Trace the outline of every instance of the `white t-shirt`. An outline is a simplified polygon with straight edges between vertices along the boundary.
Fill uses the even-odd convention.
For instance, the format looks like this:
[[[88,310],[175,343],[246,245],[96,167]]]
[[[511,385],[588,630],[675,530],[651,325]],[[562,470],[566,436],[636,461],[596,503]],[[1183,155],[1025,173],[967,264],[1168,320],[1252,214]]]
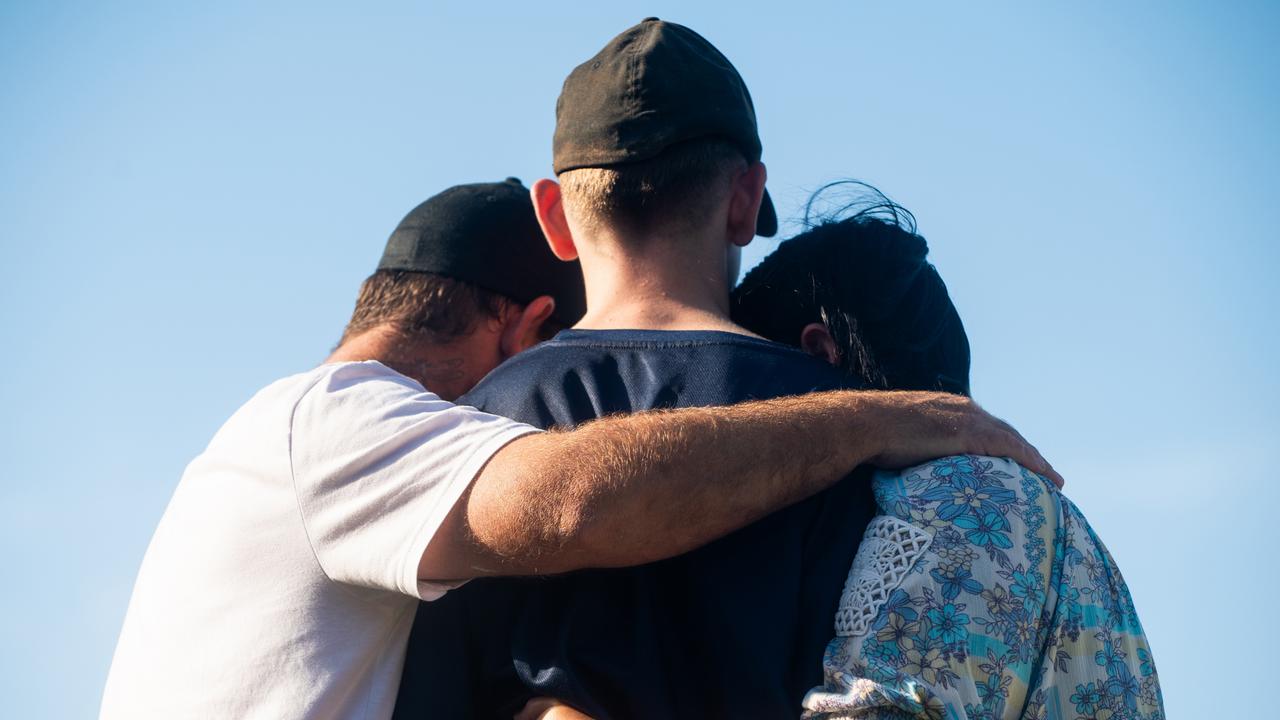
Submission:
[[[534,428],[441,400],[414,381],[375,362],[329,364],[269,385],[238,410],[186,470],[156,531],[140,569],[105,690],[101,713],[103,720],[154,718],[341,718],[379,719],[391,716],[417,600],[439,598],[450,586],[418,581],[417,570],[422,553],[455,502],[487,460],[504,445]]]

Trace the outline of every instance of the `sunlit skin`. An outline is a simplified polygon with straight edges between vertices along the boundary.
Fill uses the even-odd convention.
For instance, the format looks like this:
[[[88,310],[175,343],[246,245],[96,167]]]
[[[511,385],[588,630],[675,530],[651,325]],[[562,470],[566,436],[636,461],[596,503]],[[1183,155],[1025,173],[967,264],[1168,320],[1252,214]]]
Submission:
[[[643,237],[618,227],[605,227],[577,214],[571,204],[564,201],[559,183],[549,179],[538,180],[531,189],[538,220],[553,252],[563,260],[580,259],[586,284],[587,312],[577,327],[593,329],[717,330],[754,335],[729,320],[729,289],[738,270],[740,249],[753,240],[767,174],[763,163],[745,164],[723,182],[716,205],[698,227],[684,227],[677,238],[662,228],[650,229]]]
[[[507,359],[539,342],[542,329],[554,310],[554,300],[548,296],[541,296],[526,305],[506,303],[498,316],[482,319],[470,332],[446,341],[436,342],[423,338],[406,338],[390,324],[383,324],[348,340],[333,352],[326,362],[377,360],[400,373],[414,379],[444,400],[453,401],[468,391],[490,371]]]

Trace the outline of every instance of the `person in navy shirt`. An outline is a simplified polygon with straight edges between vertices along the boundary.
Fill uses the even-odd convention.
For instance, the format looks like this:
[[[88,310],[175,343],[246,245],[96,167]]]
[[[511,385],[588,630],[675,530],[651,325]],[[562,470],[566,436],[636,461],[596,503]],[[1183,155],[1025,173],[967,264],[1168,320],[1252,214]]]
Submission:
[[[797,349],[763,340],[729,320],[729,295],[740,250],[756,235],[776,232],[776,218],[764,187],[766,174],[749,94],[732,64],[703,38],[679,25],[649,19],[619,36],[568,77],[558,105],[554,160],[559,182],[543,179],[533,186],[534,203],[544,232],[559,258],[581,260],[587,289],[587,313],[575,327],[512,359],[486,377],[460,401],[540,427],[566,427],[611,414],[658,408],[718,405],[850,386],[854,378]],[[794,717],[807,690],[822,683],[822,659],[842,585],[874,508],[865,473],[858,472],[835,486],[691,553],[646,566],[581,572],[552,579],[477,581],[420,613],[411,639],[397,709],[397,717],[512,716],[533,696],[553,697],[594,717]],[[707,102],[720,109],[709,116],[701,110]]]

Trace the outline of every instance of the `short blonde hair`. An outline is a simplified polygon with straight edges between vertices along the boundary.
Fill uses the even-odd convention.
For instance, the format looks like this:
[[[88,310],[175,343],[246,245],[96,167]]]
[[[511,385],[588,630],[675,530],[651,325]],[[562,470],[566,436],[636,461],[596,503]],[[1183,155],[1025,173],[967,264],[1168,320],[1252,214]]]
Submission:
[[[688,142],[670,148],[655,158],[637,163],[600,168],[584,168],[565,171],[558,176],[564,202],[573,214],[591,226],[620,226],[628,230],[677,229],[694,225],[701,221],[728,190],[728,179],[732,173],[745,167],[747,162],[741,152],[728,142],[713,139]]]

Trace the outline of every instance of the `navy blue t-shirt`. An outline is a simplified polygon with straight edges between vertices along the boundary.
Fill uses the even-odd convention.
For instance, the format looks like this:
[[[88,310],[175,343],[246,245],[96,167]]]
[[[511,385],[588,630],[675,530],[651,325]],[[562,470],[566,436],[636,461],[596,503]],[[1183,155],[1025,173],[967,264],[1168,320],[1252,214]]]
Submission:
[[[477,580],[420,609],[410,639],[396,718],[512,716],[530,696],[557,697],[597,718],[797,717],[805,691],[822,683],[822,653],[833,634],[833,622],[842,586],[874,507],[866,473],[860,470],[834,487],[688,554],[641,567],[583,571],[553,578]],[[500,366],[459,401],[542,428],[564,427],[609,414],[649,409],[718,405],[847,387],[855,381],[811,356],[782,345],[737,334],[713,331],[570,330]]]

